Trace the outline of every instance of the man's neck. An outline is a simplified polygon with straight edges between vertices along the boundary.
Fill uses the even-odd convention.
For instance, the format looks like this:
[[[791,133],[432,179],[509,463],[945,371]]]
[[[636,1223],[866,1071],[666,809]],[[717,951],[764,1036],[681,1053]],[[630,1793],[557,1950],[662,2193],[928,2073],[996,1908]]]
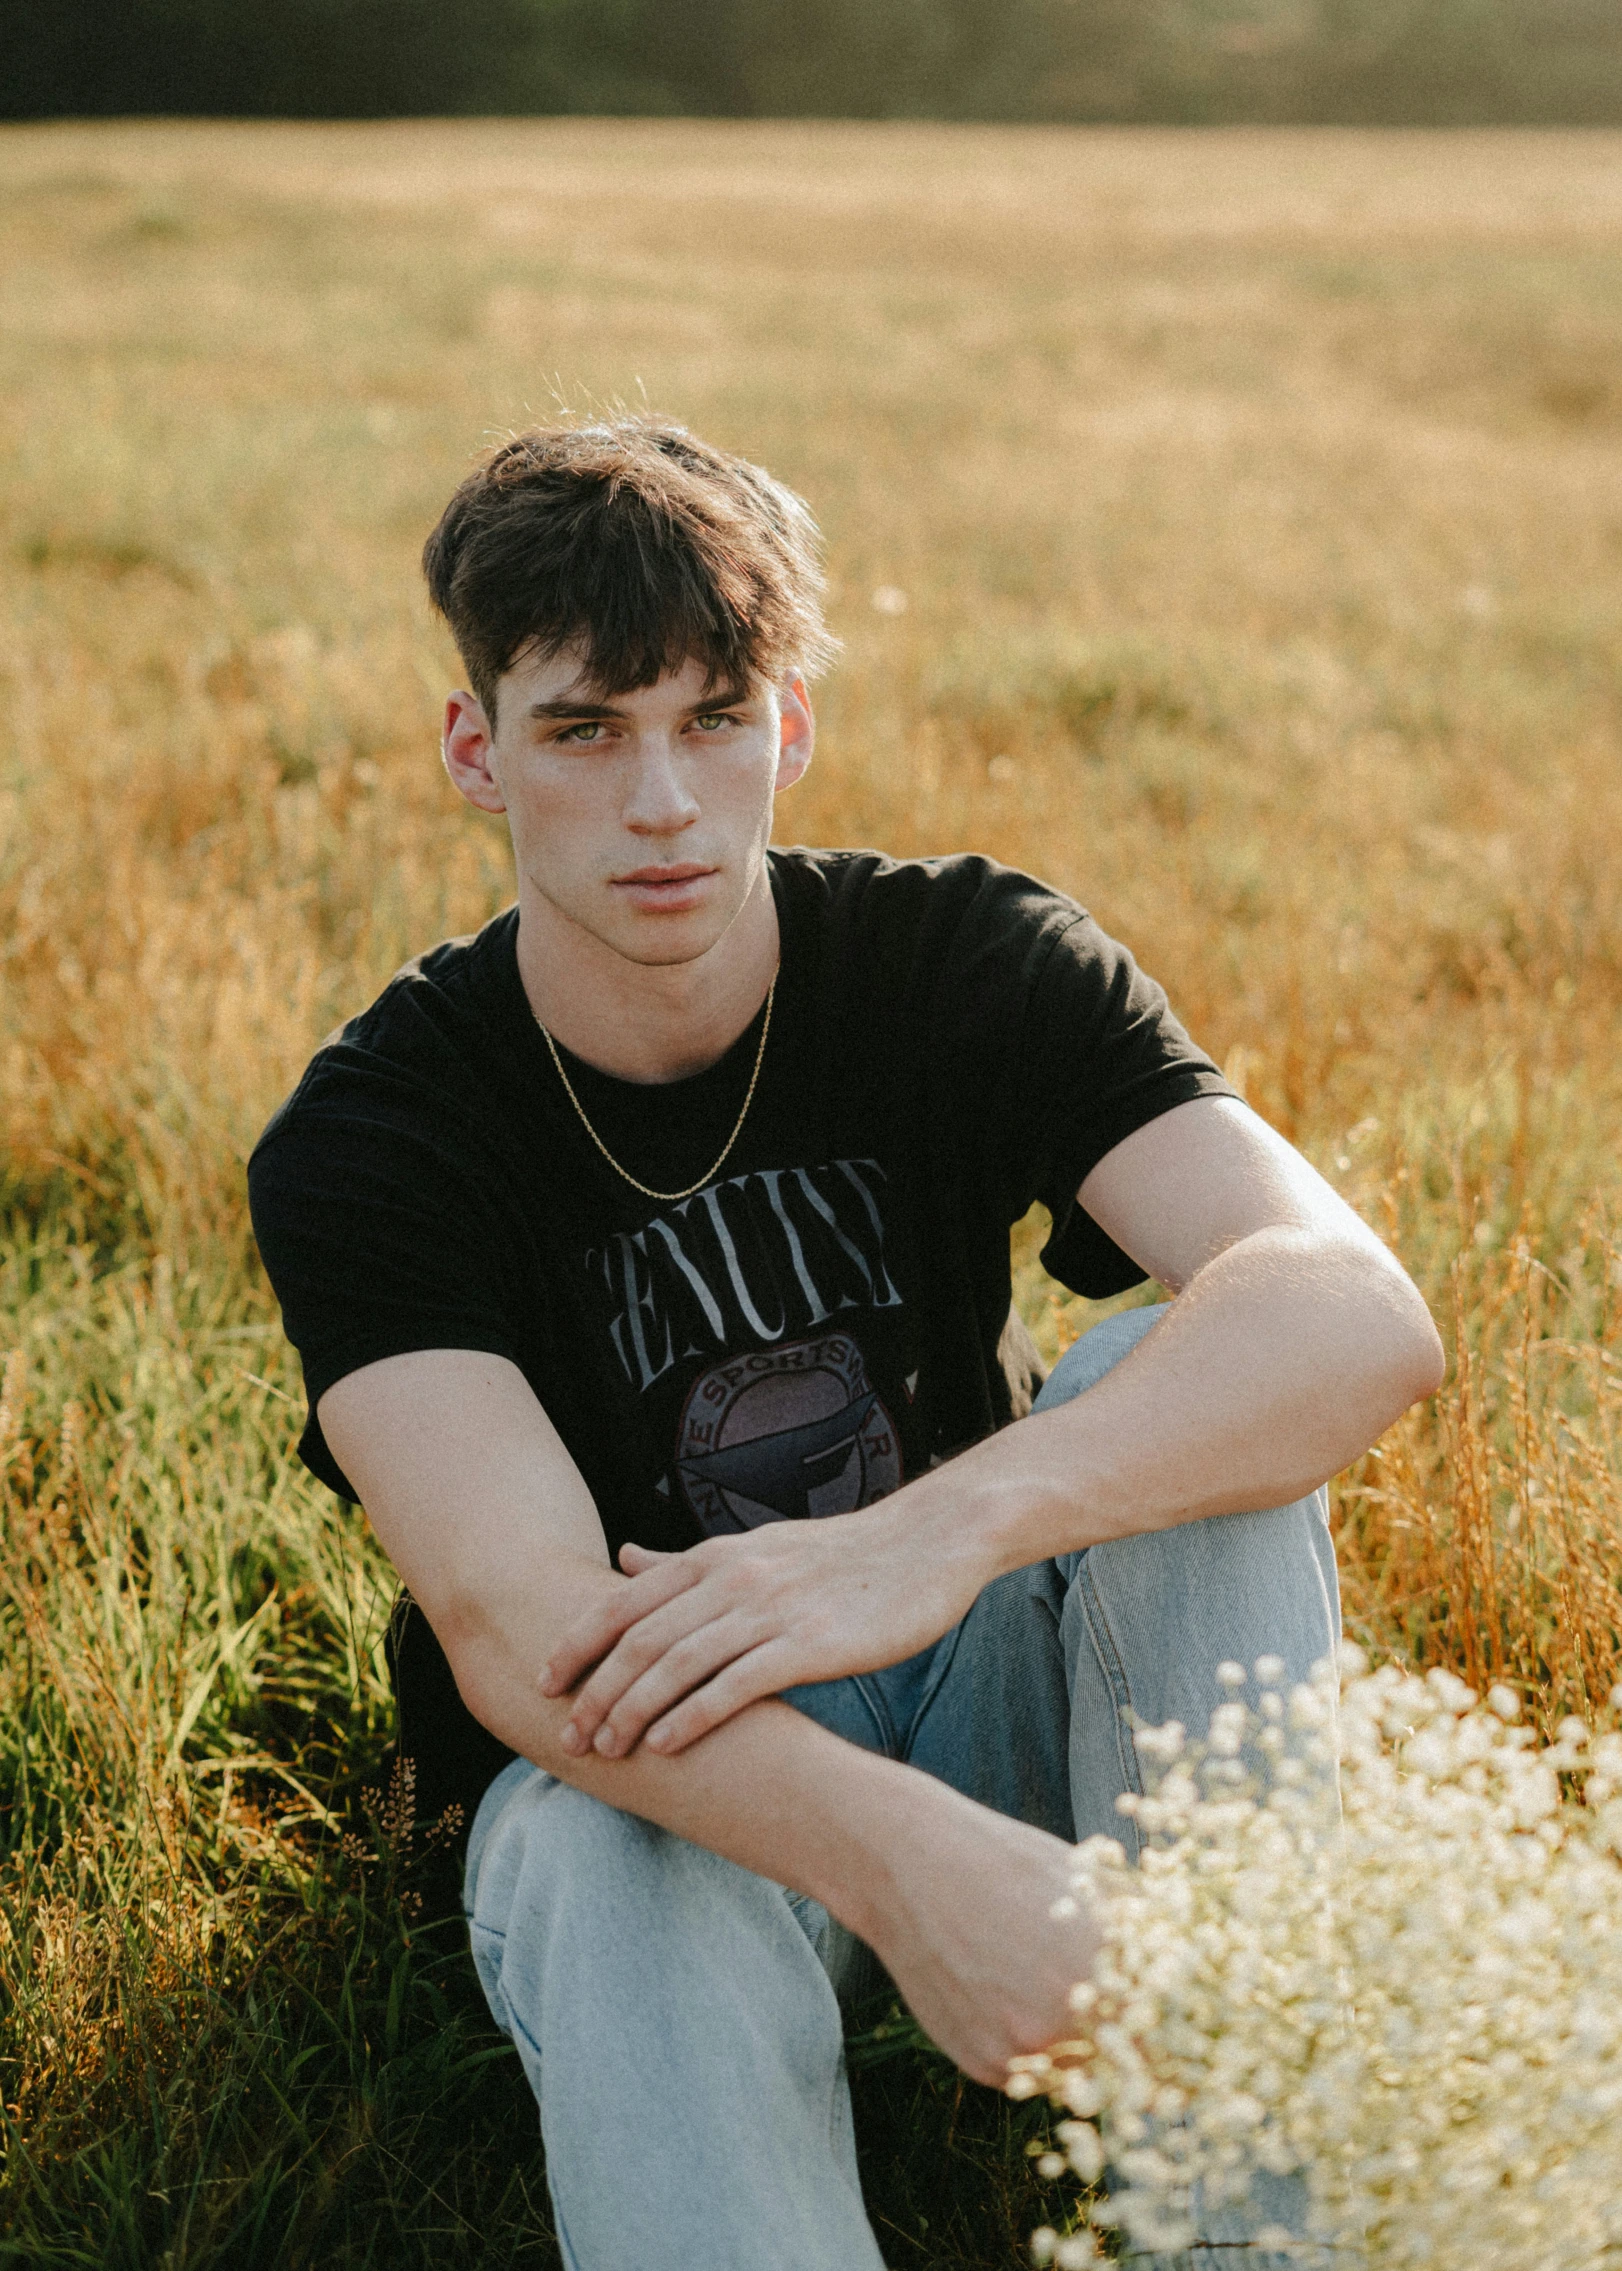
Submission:
[[[695,960],[661,965],[632,962],[564,917],[544,899],[521,888],[517,956],[519,972],[531,1009],[557,1042],[600,1072],[633,1083],[664,1084],[700,1073],[719,1060],[752,1022],[774,977],[779,955],[778,923],[768,875],[763,867],[758,886],[720,940]]]

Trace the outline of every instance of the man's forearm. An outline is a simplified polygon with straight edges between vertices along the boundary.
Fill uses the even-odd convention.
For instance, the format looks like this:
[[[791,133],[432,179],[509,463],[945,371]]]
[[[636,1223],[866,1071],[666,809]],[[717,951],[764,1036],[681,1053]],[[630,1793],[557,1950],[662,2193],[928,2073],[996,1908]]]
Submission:
[[[1342,1469],[1439,1378],[1440,1347],[1424,1305],[1408,1282],[1373,1245],[1329,1246],[1309,1233],[1280,1227],[1240,1241],[1204,1267],[1145,1340],[1084,1395],[998,1434],[912,1486],[910,1514],[945,1537],[971,1532],[982,1543],[986,1578],[1060,1552],[1211,1515],[1290,1503]]]
[[[920,1771],[863,1751],[775,1699],[756,1703],[695,1748],[668,1760],[643,1747],[623,1760],[573,1754],[562,1743],[571,1701],[543,1697],[536,1677],[549,1638],[596,1595],[627,1582],[596,1564],[559,1555],[528,1602],[505,1589],[499,1606],[465,1604],[444,1619],[448,1651],[468,1706],[501,1740],[545,1770],[616,1807],[632,1812],[790,1888],[810,1894],[865,1940],[881,1939],[898,1877],[959,1812],[984,1813]]]

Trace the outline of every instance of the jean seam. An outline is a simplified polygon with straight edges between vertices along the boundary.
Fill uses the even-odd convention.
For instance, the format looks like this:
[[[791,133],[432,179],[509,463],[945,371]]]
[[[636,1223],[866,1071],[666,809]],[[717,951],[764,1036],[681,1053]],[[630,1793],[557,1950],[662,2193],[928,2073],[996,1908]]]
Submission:
[[[502,1998],[514,2031],[521,2035],[539,2060],[543,2057],[542,2047],[531,2031],[527,2027],[508,1996],[503,1991]]]
[[[897,1756],[909,1761],[926,1717],[953,1665],[967,1620],[965,1616],[947,1637],[951,1645],[938,1648],[930,1680],[920,1701],[912,1716]]]
[[[867,1710],[879,1742],[881,1754],[894,1759],[898,1754],[899,1746],[895,1724],[881,1689],[864,1674],[854,1674],[851,1683]]]
[[[547,2187],[552,2206],[554,2233],[558,2240],[566,2271],[579,2271],[579,2259],[569,2239],[562,2215],[555,2188],[549,2178]]]
[[[1136,1745],[1130,1738],[1129,1719],[1132,1712],[1132,1700],[1122,1658],[1113,1636],[1087,1558],[1084,1554],[1074,1581],[1096,1657],[1115,1705],[1115,1732],[1124,1789],[1141,1796],[1142,1784]]]

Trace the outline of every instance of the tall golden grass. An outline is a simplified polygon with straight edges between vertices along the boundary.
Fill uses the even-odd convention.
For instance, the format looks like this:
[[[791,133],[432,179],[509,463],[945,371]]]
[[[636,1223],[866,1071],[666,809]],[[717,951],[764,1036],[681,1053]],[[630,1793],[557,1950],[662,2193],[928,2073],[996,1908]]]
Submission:
[[[1134,947],[1238,1084],[1389,1236],[1435,1303],[1455,1357],[1446,1390],[1340,1484],[1336,1513],[1350,1628],[1374,1646],[1515,1686],[1551,1721],[1622,1677],[1617,1411],[1622,819],[1622,138],[1598,134],[1161,133],[572,122],[365,127],[66,126],[5,131],[0,504],[0,1128],[8,1217],[1,1338],[7,1822],[0,1961],[15,2008],[3,2097],[28,2144],[32,2261],[56,2260],[48,2207],[129,2098],[131,2042],[193,2110],[149,2132],[144,2169],[197,2164],[212,2066],[175,2049],[175,1998],[253,1975],[272,1915],[289,1948],[339,1911],[309,1891],[331,1772],[374,1758],[387,1713],[378,1642],[387,1575],[362,1532],[290,1465],[298,1386],[250,1245],[241,1168],[257,1129],[323,1034],[422,944],[480,922],[509,892],[505,845],[452,796],[435,763],[438,699],[456,670],[417,588],[420,539],[479,444],[559,406],[644,401],[769,464],[807,494],[827,529],[842,665],[823,690],[819,761],[780,814],[784,839],[994,852],[1071,889]],[[322,2167],[323,2259],[348,2262],[344,2145],[318,2126],[266,2176],[246,2126],[229,2151],[237,2187],[135,2217],[106,2260],[250,2261],[234,2216]],[[1016,1234],[1020,1297],[1050,1350],[1085,1323],[1086,1307],[1041,1279],[1034,1225]]]

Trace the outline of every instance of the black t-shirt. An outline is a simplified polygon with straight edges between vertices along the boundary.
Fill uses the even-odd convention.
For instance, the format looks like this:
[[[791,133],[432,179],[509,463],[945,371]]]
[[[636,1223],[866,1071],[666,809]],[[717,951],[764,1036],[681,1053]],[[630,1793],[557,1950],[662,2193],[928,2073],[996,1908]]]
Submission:
[[[592,1491],[609,1542],[676,1548],[769,1521],[855,1510],[1003,1424],[1021,1407],[1010,1308],[1009,1227],[1041,1199],[1055,1224],[1043,1261],[1070,1288],[1096,1299],[1144,1276],[1075,1203],[1080,1181],[1124,1137],[1178,1103],[1231,1090],[1170,1014],[1163,994],[1073,901],[977,856],[900,863],[873,853],[792,850],[769,855],[783,954],[760,1081],[737,1142],[714,1182],[676,1203],[643,1198],[597,1152],[559,1080],[519,979],[516,910],[409,963],[371,1006],[324,1045],[257,1145],[249,1168],[254,1230],[304,1371],[309,1408],[300,1454],[316,1476],[353,1498],[315,1417],[321,1394],[350,1371],[394,1354],[441,1347],[495,1352],[522,1370]],[[683,1189],[714,1160],[741,1106],[760,1041],[760,1017],[705,1073],[663,1086],[621,1082],[563,1054],[580,1103],[615,1158],[654,1189]],[[408,1607],[392,1631],[402,1753],[414,1757],[421,1818],[457,1800],[469,1821],[483,1786],[511,1754],[468,1715],[425,1618]]]

